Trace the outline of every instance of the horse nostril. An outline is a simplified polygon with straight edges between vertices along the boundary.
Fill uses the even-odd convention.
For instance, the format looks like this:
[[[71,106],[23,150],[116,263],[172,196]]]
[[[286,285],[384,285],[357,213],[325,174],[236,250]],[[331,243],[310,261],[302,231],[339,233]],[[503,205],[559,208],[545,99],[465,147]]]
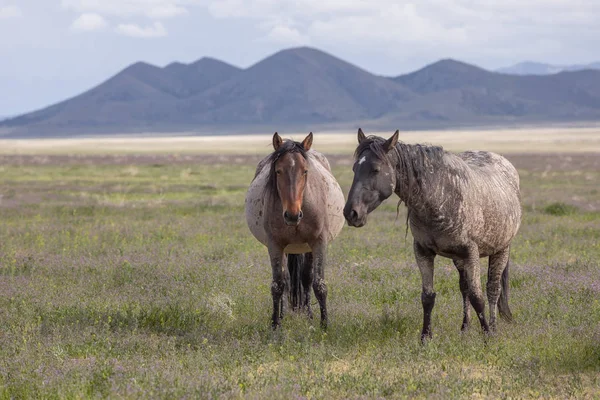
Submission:
[[[303,217],[303,213],[300,209],[298,216],[298,219],[301,219]]]
[[[355,220],[358,218],[358,214],[357,213],[353,208],[350,213],[350,218],[351,220]]]
[[[283,215],[285,219],[289,219],[290,217],[290,216],[288,212],[289,211],[285,211]]]

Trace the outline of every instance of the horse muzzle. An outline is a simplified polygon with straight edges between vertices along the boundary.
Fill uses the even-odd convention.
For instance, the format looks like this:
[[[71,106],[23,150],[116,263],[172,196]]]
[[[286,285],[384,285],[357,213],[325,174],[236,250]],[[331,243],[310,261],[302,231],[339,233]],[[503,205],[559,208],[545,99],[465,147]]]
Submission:
[[[296,214],[291,213],[287,211],[286,210],[283,214],[283,218],[286,225],[291,226],[295,226],[299,225],[300,222],[303,217],[303,213],[301,210]]]
[[[344,216],[349,226],[357,227],[361,227],[365,225],[367,221],[366,213],[360,213],[356,209],[352,208],[344,208]]]

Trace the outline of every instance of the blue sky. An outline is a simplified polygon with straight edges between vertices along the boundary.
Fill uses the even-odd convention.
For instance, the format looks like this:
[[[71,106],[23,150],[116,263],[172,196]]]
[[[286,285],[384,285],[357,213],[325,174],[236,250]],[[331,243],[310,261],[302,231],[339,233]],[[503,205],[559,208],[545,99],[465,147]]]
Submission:
[[[0,0],[0,116],[13,115],[33,110],[78,94],[101,82],[130,64],[140,60],[163,66],[172,61],[190,62],[209,55],[244,68],[281,49],[306,45],[322,49],[372,72],[383,75],[396,75],[411,71],[442,58],[450,57],[493,69],[528,60],[559,64],[586,63],[600,60],[600,0],[506,0],[502,1],[424,0],[410,2],[385,0],[45,0]]]

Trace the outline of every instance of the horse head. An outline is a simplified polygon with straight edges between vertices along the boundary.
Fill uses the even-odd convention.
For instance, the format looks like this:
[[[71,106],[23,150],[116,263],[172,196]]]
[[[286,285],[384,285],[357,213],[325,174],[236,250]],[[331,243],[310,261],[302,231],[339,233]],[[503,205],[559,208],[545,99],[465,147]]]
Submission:
[[[302,207],[309,169],[309,164],[306,153],[311,147],[313,139],[312,131],[301,143],[289,141],[284,142],[277,132],[273,135],[273,145],[275,152],[278,156],[273,160],[274,179],[276,183],[276,188],[283,210],[283,218],[286,225],[295,226],[299,224],[303,216]]]
[[[399,130],[386,140],[375,136],[366,137],[360,128],[358,134],[358,146],[355,153],[356,160],[353,166],[354,176],[353,181],[344,210],[344,216],[350,226],[361,227],[366,224],[368,214],[378,207],[382,202],[393,194],[396,187],[396,175],[394,167],[389,161],[387,155],[398,143]]]

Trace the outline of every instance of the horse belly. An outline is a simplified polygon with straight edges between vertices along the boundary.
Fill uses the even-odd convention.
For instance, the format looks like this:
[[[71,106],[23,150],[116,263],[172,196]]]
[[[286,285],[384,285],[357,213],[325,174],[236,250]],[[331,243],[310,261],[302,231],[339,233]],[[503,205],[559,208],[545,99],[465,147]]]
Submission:
[[[291,244],[287,245],[284,249],[284,252],[288,254],[302,254],[310,252],[312,252],[312,250],[308,244],[309,243],[303,243],[299,244]]]

